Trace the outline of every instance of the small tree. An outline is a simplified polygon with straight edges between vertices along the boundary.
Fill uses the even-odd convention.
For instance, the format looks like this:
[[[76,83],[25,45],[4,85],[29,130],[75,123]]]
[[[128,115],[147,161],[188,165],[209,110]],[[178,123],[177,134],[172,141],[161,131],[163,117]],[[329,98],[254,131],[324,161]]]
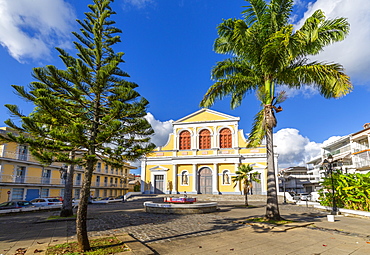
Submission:
[[[150,137],[154,132],[149,123],[145,118],[148,101],[140,96],[135,89],[139,85],[125,80],[129,75],[121,70],[119,65],[123,63],[123,52],[116,53],[112,47],[119,42],[121,38],[116,34],[122,32],[113,26],[115,22],[109,19],[115,13],[110,6],[113,0],[93,0],[93,4],[89,5],[90,12],[85,13],[86,17],[83,21],[77,20],[81,27],[79,33],[73,33],[78,40],[74,42],[77,52],[77,57],[73,57],[63,50],[59,48],[60,57],[67,69],[62,70],[50,65],[45,67],[33,69],[33,75],[37,81],[31,83],[28,92],[21,86],[13,86],[20,96],[36,105],[35,111],[38,115],[39,124],[35,128],[43,129],[47,138],[43,139],[46,144],[58,144],[70,146],[80,152],[80,162],[85,168],[80,200],[77,213],[76,228],[78,244],[81,251],[90,250],[90,245],[87,233],[87,208],[93,171],[99,159],[115,167],[120,167],[128,160],[134,160],[151,151],[156,147],[150,141]],[[16,106],[7,106],[13,115],[20,117],[23,123],[27,121],[27,117],[22,115]],[[52,147],[42,151],[41,155],[46,155],[53,152]],[[45,116],[44,120],[39,116]],[[43,120],[46,124],[42,125]]]
[[[248,164],[249,165],[243,165],[239,166],[237,171],[235,172],[238,176],[232,176],[232,181],[234,184],[234,188],[239,184],[237,183],[242,184],[245,197],[245,205],[248,206],[248,196],[249,191],[252,187],[252,181],[258,182],[259,184],[260,180],[256,177],[258,176],[258,172],[251,172],[254,170],[253,167]]]

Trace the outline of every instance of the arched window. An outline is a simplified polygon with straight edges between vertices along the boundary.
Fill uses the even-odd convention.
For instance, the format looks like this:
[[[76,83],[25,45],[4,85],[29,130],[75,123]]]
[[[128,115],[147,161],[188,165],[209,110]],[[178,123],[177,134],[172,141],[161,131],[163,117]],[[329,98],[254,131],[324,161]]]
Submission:
[[[210,149],[211,147],[210,131],[206,129],[202,130],[201,130],[199,134],[199,149]]]
[[[189,185],[188,174],[188,172],[187,171],[183,171],[181,175],[181,185]]]
[[[226,128],[223,128],[220,132],[220,148],[232,148],[232,137],[230,129]]]
[[[223,180],[223,184],[225,185],[229,185],[231,183],[230,180],[230,172],[228,170],[224,170],[226,171],[223,171],[223,176],[222,174]]]
[[[189,131],[183,131],[180,133],[179,142],[179,149],[182,150],[189,150],[191,147],[191,136]]]

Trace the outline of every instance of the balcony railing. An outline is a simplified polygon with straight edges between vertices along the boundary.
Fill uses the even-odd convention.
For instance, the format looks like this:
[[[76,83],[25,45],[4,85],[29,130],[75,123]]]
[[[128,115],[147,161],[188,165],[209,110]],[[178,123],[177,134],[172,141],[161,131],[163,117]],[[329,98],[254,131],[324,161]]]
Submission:
[[[0,182],[3,183],[7,183],[26,184],[36,184],[41,185],[39,184],[50,185],[63,185],[65,181],[59,178],[52,178],[38,177],[26,176],[6,175],[0,175]]]
[[[354,155],[353,154],[353,159],[356,168],[360,168],[369,167],[370,165],[370,152],[368,151],[363,151],[365,152],[358,153]]]
[[[335,155],[346,152],[350,152],[351,150],[351,145],[345,145],[344,147],[334,150],[330,151],[330,154]]]
[[[369,146],[369,145],[364,144],[360,144],[355,142],[353,144],[354,152],[357,152],[365,150],[370,149]]]

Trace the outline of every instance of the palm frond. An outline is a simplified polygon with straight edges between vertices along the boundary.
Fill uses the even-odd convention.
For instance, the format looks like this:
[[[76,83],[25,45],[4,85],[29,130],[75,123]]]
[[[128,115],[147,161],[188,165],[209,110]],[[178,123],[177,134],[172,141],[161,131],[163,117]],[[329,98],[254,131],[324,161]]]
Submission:
[[[293,88],[299,88],[303,84],[310,85],[315,87],[319,90],[320,94],[327,98],[339,98],[349,93],[353,90],[353,85],[351,84],[349,76],[343,72],[343,67],[339,64],[334,63],[330,64],[317,62],[313,62],[302,65],[297,65],[287,68],[282,72],[281,77],[285,76],[284,83]]]
[[[266,129],[264,125],[264,109],[263,109],[259,111],[255,116],[250,135],[248,136],[247,143],[247,147],[250,148],[254,148],[259,146],[260,144],[261,146],[262,141],[266,134]]]

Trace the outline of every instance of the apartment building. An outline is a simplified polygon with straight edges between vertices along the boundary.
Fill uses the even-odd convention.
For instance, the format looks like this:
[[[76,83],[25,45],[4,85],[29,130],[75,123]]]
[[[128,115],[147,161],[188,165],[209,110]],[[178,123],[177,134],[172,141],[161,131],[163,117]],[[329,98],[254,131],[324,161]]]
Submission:
[[[337,169],[341,169],[342,173],[366,173],[370,171],[370,123],[366,123],[360,131],[344,136],[328,144],[325,144],[322,148],[321,155],[308,162],[308,169],[307,173],[315,178],[309,182],[314,186],[314,190],[320,189],[319,183],[325,175],[325,169],[322,162],[331,154],[333,158],[333,167]]]
[[[64,193],[65,180],[63,178],[63,163],[52,163],[51,165],[45,166],[38,162],[29,152],[29,148],[27,144],[19,144],[11,142],[9,143],[0,144],[0,203],[5,201],[22,199],[31,200],[38,197],[61,196],[63,197]],[[129,189],[128,178],[131,169],[137,169],[126,162],[122,168],[115,168],[108,165],[101,161],[97,162],[93,175],[91,187],[91,196],[96,197],[118,196],[126,194]],[[84,167],[75,165],[73,197],[79,199],[84,176]],[[5,133],[11,131],[7,128],[0,128],[0,133]]]

